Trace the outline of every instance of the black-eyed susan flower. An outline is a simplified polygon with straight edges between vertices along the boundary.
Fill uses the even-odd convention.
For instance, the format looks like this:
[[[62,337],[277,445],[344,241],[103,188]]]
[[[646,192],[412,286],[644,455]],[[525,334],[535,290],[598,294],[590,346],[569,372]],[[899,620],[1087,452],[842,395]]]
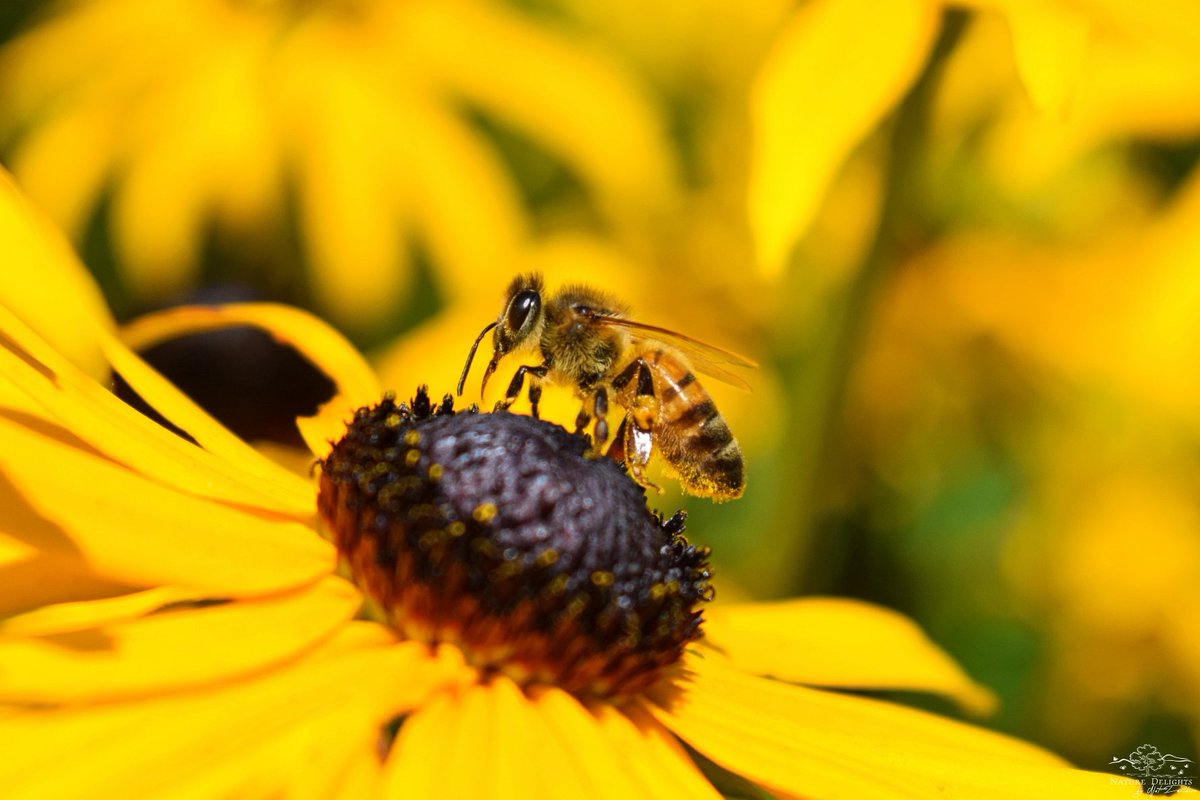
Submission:
[[[320,461],[318,489],[238,441],[155,374],[104,325],[79,319],[112,369],[188,438],[170,433],[123,404],[36,333],[15,295],[0,298],[0,480],[4,511],[0,521],[0,783],[9,797],[70,796],[528,797],[717,797],[697,762],[721,767],[784,797],[901,796],[1018,797],[1125,795],[1104,776],[1074,771],[1032,745],[901,706],[814,687],[927,689],[981,707],[988,696],[905,619],[865,604],[827,600],[707,608],[710,582],[703,551],[686,543],[679,517],[658,518],[615,464],[591,456],[584,441],[546,423],[508,415],[461,413],[420,393],[406,404],[379,398],[371,375],[346,342],[312,317],[270,305],[186,309],[145,319],[127,337],[142,340],[231,323],[253,323],[301,350],[337,382],[340,393],[302,426]],[[87,287],[77,264],[40,256],[28,265],[64,276],[63,287]],[[29,216],[7,187],[0,197],[0,215],[18,223]],[[329,529],[354,581],[335,575],[335,548],[317,534]],[[356,620],[363,598],[361,586],[376,613]]]
[[[500,2],[393,2],[386,0],[251,2],[232,0],[92,0],[56,4],[0,53],[0,123],[19,182],[71,233],[79,235],[102,197],[111,196],[111,234],[123,273],[134,292],[151,300],[192,287],[205,236],[211,227],[268,263],[282,238],[263,237],[294,210],[316,304],[360,329],[395,309],[414,279],[413,250],[432,256],[441,291],[459,292],[484,270],[505,265],[531,225],[513,169],[476,123],[482,115],[551,153],[585,187],[595,212],[616,229],[642,228],[675,191],[674,165],[663,122],[638,81],[568,28]],[[288,188],[295,190],[295,203],[284,203]]]

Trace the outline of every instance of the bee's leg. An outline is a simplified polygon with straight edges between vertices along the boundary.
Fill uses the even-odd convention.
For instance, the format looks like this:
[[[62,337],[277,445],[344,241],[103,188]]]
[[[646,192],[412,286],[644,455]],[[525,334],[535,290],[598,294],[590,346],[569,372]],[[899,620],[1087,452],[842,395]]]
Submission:
[[[652,376],[648,366],[639,357],[613,381],[613,386],[628,398],[626,415],[618,429],[612,446],[607,455],[624,461],[632,478],[644,487],[661,492],[660,488],[649,481],[644,474],[644,468],[649,461],[653,448],[653,427],[658,415],[658,402],[654,394]],[[632,391],[625,391],[632,383]]]
[[[624,432],[622,450],[625,457],[625,463],[631,477],[640,485],[661,494],[662,489],[647,479],[644,470],[649,461],[653,447],[653,435],[651,431],[640,427],[631,412],[621,426]]]
[[[593,413],[596,419],[594,430],[594,441],[597,447],[602,447],[607,440],[609,435],[607,422],[608,404],[608,397],[606,388],[602,386],[597,389],[593,397]]]
[[[624,394],[624,390],[635,377],[637,377],[643,368],[644,362],[643,358],[637,358],[630,363],[619,373],[612,379],[611,384],[612,388],[617,392],[619,398]]]
[[[531,406],[531,416],[536,419],[539,418],[538,407],[542,392],[542,387],[539,381],[536,379],[531,379],[528,391],[528,396]]]
[[[506,391],[504,399],[497,402],[494,408],[495,411],[506,410],[514,403],[519,396],[523,387],[526,373],[532,376],[529,396],[533,410],[533,416],[537,417],[537,403],[540,398],[541,389],[537,384],[537,379],[543,378],[547,373],[549,368],[545,365],[532,366],[528,365],[521,365],[516,371]]]
[[[620,463],[625,463],[626,459],[625,444],[628,421],[628,417],[623,417],[621,422],[618,427],[612,442],[605,454],[607,457]]]
[[[634,363],[637,367],[636,386],[631,403],[628,404],[628,412],[635,426],[648,434],[651,430],[658,417],[659,406],[658,399],[654,393],[652,376],[649,368],[640,357]]]
[[[608,440],[608,427],[606,419],[608,410],[608,398],[607,389],[602,386],[589,395],[585,394],[575,421],[575,434],[582,434],[592,420],[597,419],[593,433],[593,441],[598,448]]]
[[[583,397],[581,407],[576,417],[574,433],[578,435],[583,433],[585,429],[591,421],[592,417],[588,409],[592,398],[584,393]]]

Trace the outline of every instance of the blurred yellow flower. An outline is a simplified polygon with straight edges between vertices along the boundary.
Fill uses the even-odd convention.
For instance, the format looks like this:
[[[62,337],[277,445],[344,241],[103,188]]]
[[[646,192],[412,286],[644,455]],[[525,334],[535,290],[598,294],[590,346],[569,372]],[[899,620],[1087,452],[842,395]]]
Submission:
[[[1048,81],[1064,85],[1047,93],[1064,95],[1051,103],[1029,102],[1039,94],[1025,72],[1020,53],[1061,53],[1062,49],[1049,46],[1035,37],[1023,48],[1014,16],[1007,26],[999,15],[982,15],[949,59],[933,129],[946,142],[979,146],[986,175],[1010,195],[1030,194],[1047,184],[1087,156],[1133,138],[1166,142],[1182,142],[1200,128],[1200,66],[1194,52],[1200,44],[1200,13],[1194,4],[1111,4],[1020,3],[1029,8],[1067,15],[1083,39],[1072,74]],[[1018,44],[1016,63],[997,57],[1008,45],[1011,37]],[[981,134],[982,142],[971,142],[971,130]]]
[[[8,175],[0,172],[0,191],[14,199],[0,206],[0,241],[6,242],[6,251],[13,254],[6,269],[0,269],[0,296],[9,298],[26,324],[30,325],[80,368],[97,379],[107,375],[107,366],[94,340],[92,329],[97,323],[109,330],[115,326],[102,295],[79,262],[62,254],[70,252],[69,244],[49,221],[30,212],[23,199],[17,196]],[[45,264],[45,269],[32,269],[31,264]],[[17,261],[17,253],[25,257],[25,262]]]
[[[963,7],[973,11],[965,41],[951,52],[939,79],[951,86],[946,102],[959,113],[990,116],[1002,111],[1002,121],[988,132],[997,178],[1026,187],[1111,138],[1136,134],[1175,138],[1195,130],[1200,120],[1200,64],[1194,54],[1200,43],[1200,8],[1186,0],[1162,4],[1133,4],[1098,0],[1083,2],[1008,0],[907,0],[880,6],[860,0],[817,0],[796,9],[767,53],[753,82],[750,111],[753,136],[747,201],[759,268],[771,277],[781,274],[796,243],[806,233],[846,160],[871,135],[877,132],[926,67],[949,8]],[[1010,69],[1019,80],[998,97],[981,78]],[[957,143],[971,131],[952,125],[948,130]],[[944,116],[932,129],[945,136]]]
[[[1106,758],[1159,707],[1200,731],[1200,639],[1193,621],[1198,608],[1191,575],[1200,569],[1200,504],[1197,499],[1200,384],[1194,366],[1200,358],[1200,288],[1195,267],[1200,247],[1200,174],[1194,167],[1165,202],[1147,179],[1128,167],[1091,159],[1057,178],[1075,204],[1051,219],[1073,221],[1051,235],[986,229],[948,235],[910,260],[889,294],[864,365],[853,411],[873,470],[917,507],[951,480],[949,466],[999,448],[1016,462],[1022,481],[1018,499],[1001,520],[1005,537],[1004,584],[1018,613],[1048,633],[1045,694],[1055,698],[1036,718],[1052,742],[1093,758]]]
[[[1065,769],[1055,758],[1030,745],[901,706],[794,685],[915,689],[939,693],[980,709],[988,697],[906,619],[862,603],[816,600],[769,606],[715,606],[710,631],[654,687],[616,701],[600,696],[576,696],[537,679],[524,685],[469,665],[459,647],[403,640],[382,624],[352,620],[363,597],[333,571],[336,553],[318,534],[312,485],[272,463],[229,434],[145,365],[95,317],[87,318],[108,365],[193,441],[171,434],[127,407],[60,355],[20,319],[26,295],[0,296],[0,488],[7,511],[0,524],[0,741],[5,742],[0,778],[9,797],[117,795],[136,785],[142,794],[438,797],[526,797],[718,797],[679,739],[718,765],[786,797],[888,796],[896,792],[984,797],[1126,796],[1107,776]],[[232,324],[255,324],[301,350],[338,383],[339,394],[302,425],[317,455],[326,455],[349,410],[378,398],[373,377],[345,340],[308,315],[277,306],[233,306],[168,312],[141,321],[128,334],[134,340]],[[39,247],[19,255],[38,267],[69,274],[62,249]],[[7,185],[0,203],[38,226]]]
[[[637,83],[590,46],[541,18],[526,15],[498,2],[389,2],[382,0],[247,3],[236,0],[90,0],[64,4],[0,52],[0,130],[13,146],[11,163],[21,185],[77,237],[105,190],[111,190],[113,242],[131,283],[148,298],[159,299],[192,286],[205,232],[213,225],[258,252],[269,252],[281,238],[262,243],[263,231],[283,228],[285,187],[296,189],[296,210],[316,305],[353,325],[366,329],[397,308],[412,281],[411,245],[418,244],[434,257],[441,289],[458,292],[481,272],[503,268],[531,225],[512,173],[471,116],[481,113],[533,140],[577,174],[610,226],[645,230],[675,191],[675,167],[662,122]]]

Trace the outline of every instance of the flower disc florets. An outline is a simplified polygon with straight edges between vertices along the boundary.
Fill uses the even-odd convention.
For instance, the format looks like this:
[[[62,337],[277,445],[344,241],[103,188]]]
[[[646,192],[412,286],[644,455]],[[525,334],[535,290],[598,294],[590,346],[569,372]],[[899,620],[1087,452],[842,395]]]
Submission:
[[[422,386],[411,404],[396,404],[391,398],[359,412],[323,464],[318,508],[362,589],[378,603],[388,622],[410,639],[457,643],[477,666],[500,670],[523,683],[549,683],[579,694],[622,695],[647,687],[700,633],[700,603],[711,598],[706,548],[692,547],[683,537],[683,512],[665,520],[647,508],[643,491],[614,461],[593,456],[588,440],[549,423],[512,413],[455,413],[450,397],[434,408]]]

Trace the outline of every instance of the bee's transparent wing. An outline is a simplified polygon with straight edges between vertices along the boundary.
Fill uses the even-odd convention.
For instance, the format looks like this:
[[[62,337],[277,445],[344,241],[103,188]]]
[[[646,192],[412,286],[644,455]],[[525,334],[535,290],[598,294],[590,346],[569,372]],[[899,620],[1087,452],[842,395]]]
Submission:
[[[756,363],[738,355],[665,328],[649,325],[624,318],[601,314],[592,314],[599,324],[625,329],[636,342],[659,342],[684,354],[693,369],[697,371],[743,390],[750,391],[750,384],[725,367],[756,368]]]

